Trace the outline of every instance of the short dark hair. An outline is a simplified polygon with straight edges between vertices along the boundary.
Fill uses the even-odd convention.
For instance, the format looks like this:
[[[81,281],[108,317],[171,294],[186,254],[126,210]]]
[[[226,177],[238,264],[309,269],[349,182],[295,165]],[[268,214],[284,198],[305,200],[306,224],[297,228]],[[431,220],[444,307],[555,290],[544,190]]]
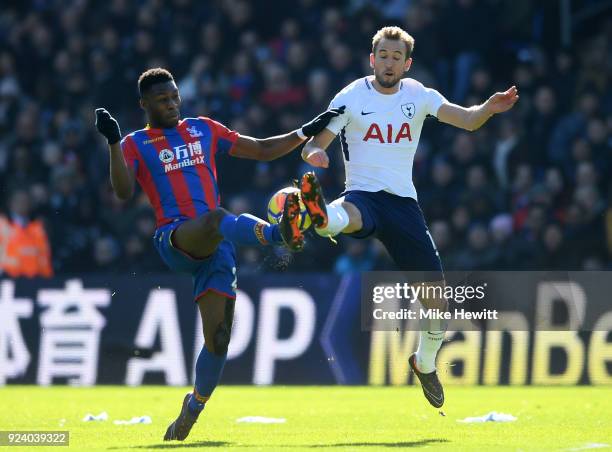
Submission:
[[[141,74],[138,80],[138,87],[141,98],[154,84],[167,82],[174,81],[172,74],[167,70],[163,68],[157,67],[159,68],[152,68],[147,70]]]

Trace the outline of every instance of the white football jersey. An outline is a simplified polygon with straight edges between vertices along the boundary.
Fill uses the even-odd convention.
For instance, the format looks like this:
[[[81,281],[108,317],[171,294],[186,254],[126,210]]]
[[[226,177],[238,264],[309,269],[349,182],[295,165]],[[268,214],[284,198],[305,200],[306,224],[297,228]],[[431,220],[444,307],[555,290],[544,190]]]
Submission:
[[[330,107],[347,106],[344,114],[332,119],[327,128],[335,134],[339,134],[345,164],[346,180],[346,190],[361,190],[371,192],[384,190],[397,195],[417,199],[417,194],[412,179],[412,167],[424,120],[427,115],[437,116],[439,107],[448,101],[437,91],[426,87],[416,80],[409,78],[401,80],[398,92],[388,95],[378,92],[372,85],[373,75],[356,80],[337,94],[331,102]]]

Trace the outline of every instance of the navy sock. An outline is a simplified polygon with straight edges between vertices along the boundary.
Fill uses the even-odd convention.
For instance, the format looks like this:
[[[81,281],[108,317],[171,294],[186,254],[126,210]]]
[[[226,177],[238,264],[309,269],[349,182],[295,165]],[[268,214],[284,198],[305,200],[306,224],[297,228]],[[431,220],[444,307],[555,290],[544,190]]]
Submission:
[[[220,232],[226,239],[236,244],[245,245],[259,245],[278,244],[283,243],[278,225],[271,225],[263,220],[249,214],[242,214],[239,216],[228,214],[220,221]]]
[[[227,354],[221,356],[210,352],[204,345],[196,361],[195,372],[196,376],[195,381],[194,392],[190,398],[188,405],[190,411],[195,414],[202,411],[206,402],[210,397],[215,388],[218,384],[226,361]]]

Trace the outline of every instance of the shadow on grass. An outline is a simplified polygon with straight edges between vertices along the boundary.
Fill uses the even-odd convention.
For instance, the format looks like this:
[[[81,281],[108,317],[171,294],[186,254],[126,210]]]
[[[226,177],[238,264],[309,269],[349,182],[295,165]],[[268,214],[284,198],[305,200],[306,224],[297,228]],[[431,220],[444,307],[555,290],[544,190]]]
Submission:
[[[426,439],[418,441],[392,442],[352,442],[321,444],[305,444],[283,445],[275,445],[274,447],[299,448],[322,448],[345,447],[370,447],[407,448],[427,446],[431,444],[448,442],[448,439]],[[112,447],[108,450],[125,449],[162,449],[185,448],[218,447],[227,447],[231,446],[238,447],[261,447],[261,445],[235,445],[231,443],[223,441],[199,441],[192,443],[177,442],[158,444],[137,446],[125,447]]]
[[[137,446],[125,447],[114,447],[108,448],[109,450],[114,449],[162,449],[185,448],[217,447],[227,447],[233,444],[228,442],[222,441],[199,441],[194,443],[175,442],[158,444]]]
[[[445,443],[449,442],[447,439],[438,438],[426,439],[418,441],[392,442],[348,442],[338,443],[316,444],[305,444],[283,445],[274,445],[274,447],[289,448],[322,448],[345,447],[349,448],[352,447],[358,448],[356,447],[403,448],[420,447],[438,443]],[[234,447],[260,447],[262,446],[248,445],[240,445]]]
[[[294,447],[320,448],[335,447],[387,447],[391,448],[395,447],[400,448],[405,448],[426,446],[435,443],[444,443],[449,441],[446,439],[439,439],[435,438],[433,439],[425,439],[418,441],[392,442],[353,442],[320,444],[293,446]]]

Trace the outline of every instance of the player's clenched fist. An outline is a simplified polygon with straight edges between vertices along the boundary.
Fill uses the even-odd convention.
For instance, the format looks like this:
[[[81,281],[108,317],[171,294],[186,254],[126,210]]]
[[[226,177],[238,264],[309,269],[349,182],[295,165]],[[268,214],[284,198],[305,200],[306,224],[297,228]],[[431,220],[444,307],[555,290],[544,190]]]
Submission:
[[[117,143],[121,138],[121,134],[118,122],[114,119],[106,109],[102,108],[97,108],[95,111],[96,118],[95,125],[97,129],[102,135],[106,137],[110,145]]]
[[[329,164],[329,159],[327,153],[322,149],[318,148],[314,148],[309,151],[306,151],[303,155],[303,160],[315,167],[327,168]]]
[[[326,128],[329,123],[333,118],[338,116],[344,113],[345,106],[330,109],[322,113],[312,120],[302,126],[301,131],[304,136],[309,138],[316,135]]]

